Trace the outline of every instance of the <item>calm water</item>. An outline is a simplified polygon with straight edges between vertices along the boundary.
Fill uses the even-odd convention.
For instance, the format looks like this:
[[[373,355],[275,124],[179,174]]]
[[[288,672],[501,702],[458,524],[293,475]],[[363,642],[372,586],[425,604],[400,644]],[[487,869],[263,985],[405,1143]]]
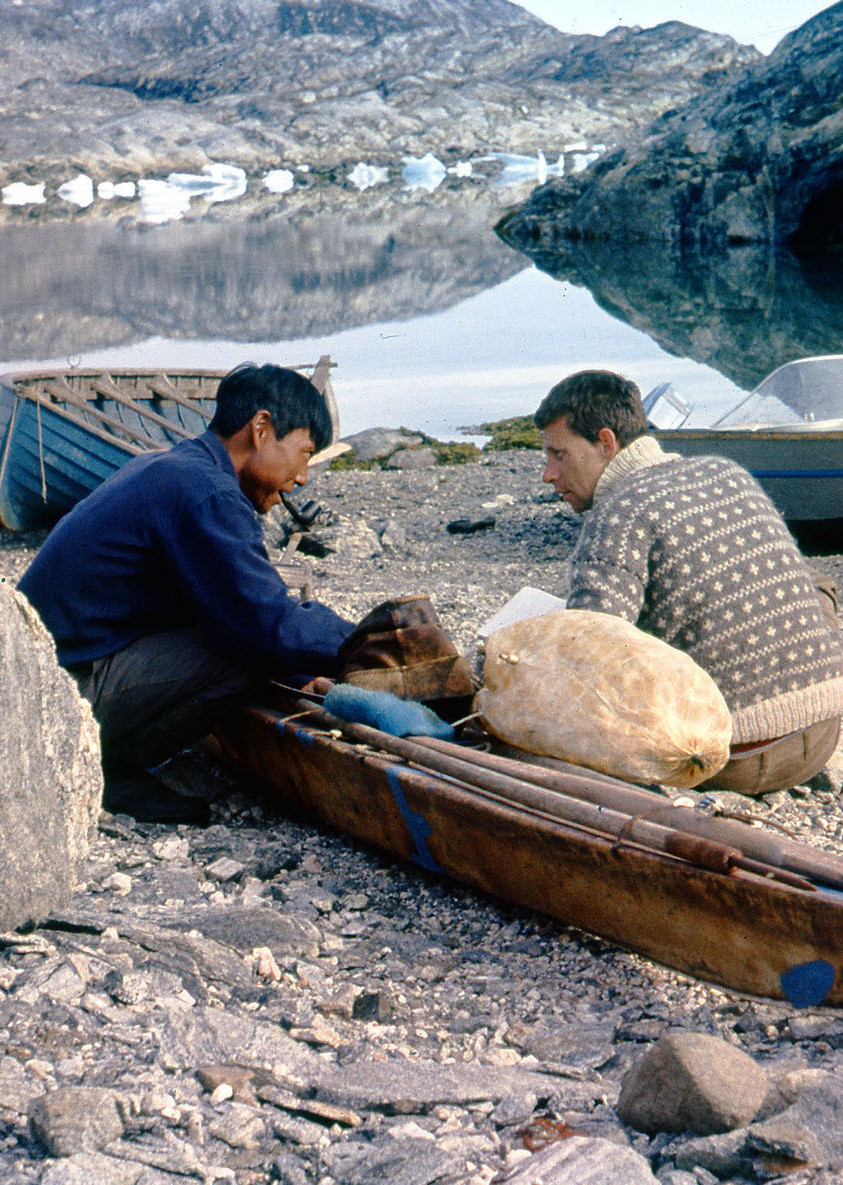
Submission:
[[[0,231],[5,287],[0,299],[0,353],[5,371],[30,366],[229,367],[246,359],[300,364],[329,352],[339,364],[334,376],[344,434],[375,425],[411,426],[445,439],[480,421],[531,412],[554,381],[582,367],[609,367],[634,379],[644,392],[669,379],[694,408],[694,422],[705,422],[738,399],[740,387],[713,367],[663,350],[648,334],[602,309],[587,289],[550,277],[498,240],[491,228],[506,207],[525,192],[475,189],[440,193],[342,194],[339,202],[299,203],[272,217],[211,216],[172,226],[144,227],[123,223],[6,224]]]

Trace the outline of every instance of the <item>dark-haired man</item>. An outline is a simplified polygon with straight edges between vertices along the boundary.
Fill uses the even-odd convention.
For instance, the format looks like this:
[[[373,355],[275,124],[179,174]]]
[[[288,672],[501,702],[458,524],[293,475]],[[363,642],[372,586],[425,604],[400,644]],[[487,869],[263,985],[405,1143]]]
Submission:
[[[144,812],[144,802],[138,802],[139,771],[151,768],[208,732],[219,713],[261,679],[272,677],[333,675],[340,645],[353,626],[325,606],[292,598],[268,558],[257,517],[281,502],[280,494],[306,482],[309,457],[330,442],[332,428],[326,402],[312,383],[297,372],[277,367],[244,365],[221,380],[210,430],[167,451],[148,453],[133,459],[65,516],[52,531],[18,586],[39,612],[55,639],[59,660],[75,677],[101,725],[107,807]]]
[[[779,514],[750,474],[729,460],[715,456],[687,458],[665,453],[649,431],[637,385],[609,371],[584,371],[568,377],[552,389],[534,414],[546,455],[544,478],[576,511],[587,514],[571,562],[571,584],[567,607],[614,613],[687,653],[714,678],[732,713],[733,740],[730,763],[709,784],[714,788],[756,794],[800,784],[821,770],[836,746],[843,709],[843,653],[833,600],[814,579]]]

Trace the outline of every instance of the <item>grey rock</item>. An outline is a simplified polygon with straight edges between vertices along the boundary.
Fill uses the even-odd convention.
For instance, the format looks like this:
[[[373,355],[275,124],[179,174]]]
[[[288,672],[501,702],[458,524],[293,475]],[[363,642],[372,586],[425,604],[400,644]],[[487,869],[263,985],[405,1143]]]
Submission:
[[[418,447],[424,442],[420,435],[409,433],[401,429],[379,428],[370,428],[343,438],[345,442],[351,445],[357,459],[363,462],[369,462],[386,459],[399,449]]]
[[[465,1168],[465,1159],[457,1154],[444,1152],[432,1143],[417,1139],[394,1140],[388,1137],[375,1143],[350,1143],[333,1146],[325,1151],[323,1158],[331,1176],[345,1185],[377,1185],[380,1181],[386,1185],[431,1185],[448,1178],[444,1175]]]
[[[813,1134],[818,1144],[819,1160],[828,1167],[837,1171],[843,1170],[843,1084],[838,1075],[817,1071],[805,1075],[800,1086],[799,1096],[794,1104],[779,1115],[751,1127],[753,1140],[766,1138],[766,1133],[772,1133],[772,1139],[778,1139],[785,1123],[795,1129],[801,1129]]]
[[[316,1074],[314,1082],[317,1097],[359,1110],[372,1109],[394,1114],[422,1114],[439,1105],[453,1104],[466,1106],[486,1102],[496,1103],[514,1093],[533,1093],[548,1098],[556,1092],[557,1082],[549,1076],[522,1069],[488,1068],[474,1064],[459,1066],[443,1066],[420,1061],[389,1060],[391,1061],[357,1063],[339,1068],[327,1066]]]
[[[647,1160],[632,1149],[622,1147],[612,1141],[582,1137],[574,1137],[567,1140],[555,1142],[523,1162],[502,1178],[506,1185],[656,1185],[657,1178],[653,1174]]]
[[[708,1135],[747,1125],[757,1113],[767,1093],[768,1083],[765,1073],[748,1055],[717,1038],[698,1033],[676,1033],[664,1036],[638,1060],[624,1078],[617,1107],[619,1116],[632,1127],[652,1134],[661,1131],[691,1131]]]
[[[236,908],[210,910],[195,919],[196,926],[207,936],[247,954],[257,946],[269,947],[276,959],[283,960],[296,955],[314,956],[318,951],[319,933],[315,926],[305,918],[288,916],[269,908]]]
[[[658,1171],[656,1176],[661,1185],[697,1185],[697,1179],[693,1173],[673,1168],[665,1168]]]
[[[746,1144],[748,1150],[757,1154],[756,1159],[764,1161],[768,1160],[779,1163],[791,1161],[809,1165],[817,1165],[823,1160],[823,1153],[817,1136],[811,1131],[784,1118],[768,1120],[762,1124],[752,1125],[748,1130]]]
[[[506,1096],[498,1103],[490,1114],[492,1122],[502,1127],[506,1127],[526,1123],[535,1110],[538,1102],[537,1095],[531,1091],[519,1093],[514,1093]]]
[[[714,1135],[684,1141],[677,1147],[670,1146],[670,1154],[678,1169],[689,1172],[701,1167],[721,1178],[742,1174],[751,1168],[751,1158],[747,1151],[747,1137],[746,1130],[740,1129]]]
[[[99,733],[89,705],[79,695],[74,681],[57,663],[53,642],[35,612],[23,597],[3,582],[0,586],[0,669],[7,673],[0,687],[0,810],[0,860],[5,868],[15,868],[15,876],[5,876],[0,891],[0,932],[39,919],[67,904],[81,862],[87,855],[102,798]]]
[[[506,236],[549,248],[552,241],[575,235],[622,241],[661,241],[718,250],[731,244],[784,243],[796,235],[819,250],[838,222],[831,212],[836,182],[835,166],[843,140],[838,113],[838,92],[831,80],[839,75],[843,61],[843,10],[834,5],[785,38],[770,56],[749,67],[733,84],[718,88],[652,126],[644,137],[613,155],[589,178],[551,183],[551,188],[531,199],[518,217],[507,221]]]
[[[201,1065],[208,1063],[232,1063],[247,1067],[264,1067],[283,1079],[282,1084],[293,1090],[302,1089],[317,1076],[323,1064],[318,1057],[301,1044],[288,1036],[275,1024],[214,1008],[203,1008],[186,1013],[170,1011],[159,1035],[159,1054],[166,1068]]]
[[[44,1084],[33,1074],[27,1072],[17,1059],[7,1055],[0,1058],[0,1109],[21,1117],[27,1115],[31,1102],[44,1093]]]
[[[552,1064],[556,1070],[579,1071],[598,1068],[613,1056],[612,1028],[598,1024],[571,1024],[554,1021],[539,1024],[525,1032],[518,1044],[526,1053],[533,1054],[542,1062]]]
[[[40,1178],[40,1185],[141,1185],[141,1178],[144,1171],[141,1165],[97,1153],[78,1153],[46,1166]]]
[[[18,166],[13,178],[36,163],[63,181],[59,166],[70,158],[98,180],[109,171],[136,176],[151,164],[159,171],[197,169],[212,159],[238,162],[249,170],[319,160],[324,170],[362,159],[384,160],[390,147],[419,156],[430,150],[450,157],[498,149],[523,152],[590,134],[603,141],[623,135],[759,55],[731,41],[676,23],[654,30],[620,29],[605,38],[568,36],[503,0],[451,0],[295,3],[197,3],[186,16],[178,0],[162,0],[144,20],[124,0],[97,0],[84,17],[57,4],[48,6],[44,19],[5,0],[0,10],[9,55],[5,161]],[[45,116],[43,124],[26,118],[35,105]]]
[[[122,1135],[124,1128],[117,1098],[113,1091],[81,1086],[64,1088],[49,1092],[32,1102],[29,1109],[30,1123],[33,1133],[51,1155],[58,1157],[72,1156],[80,1152],[96,1152]]]
[[[437,455],[432,448],[423,447],[411,449],[401,448],[392,453],[384,465],[386,469],[410,471],[433,468],[437,463]]]

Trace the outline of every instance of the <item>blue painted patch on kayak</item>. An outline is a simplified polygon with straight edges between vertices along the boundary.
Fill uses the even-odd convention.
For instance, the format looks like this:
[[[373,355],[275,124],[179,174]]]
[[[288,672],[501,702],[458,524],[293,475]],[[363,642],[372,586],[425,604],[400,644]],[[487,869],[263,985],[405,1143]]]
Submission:
[[[275,728],[282,734],[288,734],[304,745],[309,747],[313,745],[315,740],[313,732],[296,726],[288,727],[288,722],[282,719],[275,721]]]
[[[431,826],[424,816],[410,808],[398,775],[398,767],[389,766],[386,770],[386,776],[395,801],[408,828],[416,850],[412,861],[428,870],[439,873],[444,871],[429,851],[427,842],[432,830]]]
[[[796,1007],[806,1007],[818,1005],[825,999],[832,987],[835,979],[835,968],[825,960],[816,960],[794,966],[780,976],[780,982],[782,990],[787,999]]]

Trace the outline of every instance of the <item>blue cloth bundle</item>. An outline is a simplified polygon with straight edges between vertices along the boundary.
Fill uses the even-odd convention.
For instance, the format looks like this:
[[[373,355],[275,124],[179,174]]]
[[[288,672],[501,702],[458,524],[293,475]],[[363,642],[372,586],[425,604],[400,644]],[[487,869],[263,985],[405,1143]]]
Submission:
[[[452,741],[455,734],[454,728],[421,703],[411,700],[404,700],[391,693],[371,690],[350,684],[335,684],[323,701],[325,710],[341,720],[369,725],[391,735],[399,737],[409,735],[428,736]]]

